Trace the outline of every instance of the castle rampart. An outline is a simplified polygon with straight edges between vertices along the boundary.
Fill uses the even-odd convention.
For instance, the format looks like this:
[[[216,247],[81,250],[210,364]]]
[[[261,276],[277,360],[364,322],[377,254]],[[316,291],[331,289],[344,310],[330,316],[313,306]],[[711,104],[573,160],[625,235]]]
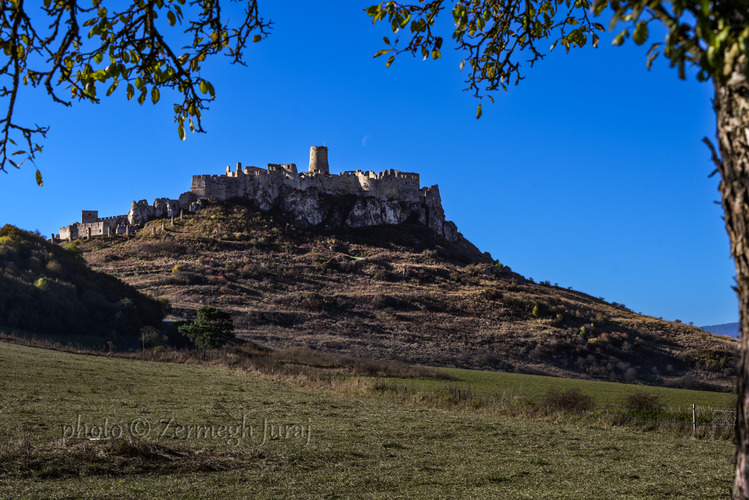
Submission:
[[[112,216],[100,218],[98,216],[98,211],[92,211],[82,211],[81,222],[77,222],[65,227],[61,227],[59,234],[55,237],[60,240],[69,241],[82,237],[105,236],[113,234],[117,234],[117,226],[124,226],[128,224],[127,215]]]
[[[199,175],[193,176],[190,192],[198,198],[213,198],[221,201],[236,198],[251,199],[263,212],[275,207],[292,214],[296,224],[303,226],[316,226],[324,223],[321,195],[338,196],[353,196],[358,200],[341,224],[351,227],[382,224],[397,224],[415,218],[449,239],[457,238],[457,232],[452,224],[445,221],[437,186],[421,188],[419,174],[390,169],[377,173],[370,171],[352,170],[330,175],[327,149],[324,145],[310,148],[310,162],[308,171],[299,173],[295,164],[268,164],[268,168],[246,167],[243,172],[238,162],[235,172],[228,166],[225,175]]]
[[[100,218],[97,211],[83,211],[81,222],[60,229],[59,239],[68,240],[90,235],[129,234],[150,219],[175,216],[186,210],[196,211],[200,199],[214,199],[222,201],[236,198],[249,199],[262,211],[278,209],[287,214],[295,224],[304,227],[357,227],[384,224],[399,224],[411,220],[418,220],[449,240],[454,241],[459,237],[454,223],[445,221],[438,186],[420,187],[420,174],[389,169],[378,173],[371,171],[351,170],[335,175],[329,174],[328,149],[322,145],[310,149],[310,163],[308,172],[298,172],[295,164],[268,164],[266,169],[237,163],[234,170],[228,165],[224,175],[193,175],[190,190],[176,199],[158,198],[150,206],[146,200],[133,201],[128,215]],[[330,199],[344,200],[334,206]]]
[[[419,196],[419,173],[403,172],[391,169],[378,173],[358,170],[346,171],[337,175],[330,175],[327,157],[327,147],[319,146],[311,148],[309,172],[299,173],[295,164],[277,164],[269,163],[266,170],[256,167],[246,167],[242,170],[241,163],[237,163],[235,172],[227,165],[225,175],[197,175],[192,177],[191,192],[197,196],[221,200],[260,196],[275,198],[284,187],[304,191],[312,188],[323,194],[367,196],[394,200],[415,201]]]

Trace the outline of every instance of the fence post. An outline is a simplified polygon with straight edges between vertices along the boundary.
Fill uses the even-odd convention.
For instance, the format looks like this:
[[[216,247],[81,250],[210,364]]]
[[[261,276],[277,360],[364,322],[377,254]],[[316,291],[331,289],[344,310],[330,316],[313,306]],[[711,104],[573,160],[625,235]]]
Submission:
[[[693,435],[696,436],[697,425],[696,414],[696,406],[694,403],[692,406],[692,425]]]

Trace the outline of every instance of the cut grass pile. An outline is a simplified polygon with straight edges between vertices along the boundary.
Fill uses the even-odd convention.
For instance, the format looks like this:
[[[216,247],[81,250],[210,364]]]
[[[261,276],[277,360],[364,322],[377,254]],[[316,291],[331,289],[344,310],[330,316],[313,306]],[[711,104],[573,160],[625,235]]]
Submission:
[[[401,404],[348,393],[338,394],[209,367],[79,355],[0,342],[0,492],[0,497],[139,497],[143,498],[196,497],[248,498],[346,496],[402,497],[548,498],[648,498],[670,496],[707,497],[728,496],[732,481],[732,444],[726,440],[699,440],[599,426],[586,426]],[[150,422],[151,436],[143,438],[93,441],[60,440],[64,427],[77,425],[79,416],[82,424],[129,427],[132,422]],[[201,425],[214,429],[241,423],[243,416],[255,432],[234,447],[225,437],[157,437],[166,425]],[[309,441],[293,435],[260,443],[265,428],[292,423],[309,429]]]

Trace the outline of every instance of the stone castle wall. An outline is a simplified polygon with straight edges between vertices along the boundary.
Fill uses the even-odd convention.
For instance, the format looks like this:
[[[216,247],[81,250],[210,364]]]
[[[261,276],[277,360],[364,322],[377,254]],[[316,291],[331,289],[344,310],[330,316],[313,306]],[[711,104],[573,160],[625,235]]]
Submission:
[[[295,164],[268,164],[268,168],[248,167],[243,168],[238,162],[235,172],[228,167],[225,175],[196,175],[192,177],[191,192],[200,198],[214,198],[220,200],[227,200],[233,198],[276,198],[282,189],[287,188],[304,191],[313,189],[322,194],[366,196],[393,200],[416,201],[421,196],[420,179],[417,173],[386,170],[377,174],[371,171],[364,172],[360,170],[348,171],[335,175],[308,172],[299,174]]]
[[[81,221],[61,228],[59,234],[53,237],[60,240],[69,241],[79,238],[98,236],[107,236],[115,234],[124,234],[128,225],[127,215],[98,218],[98,211],[82,211]]]
[[[438,186],[420,187],[420,174],[389,169],[381,172],[354,170],[335,175],[329,174],[328,151],[323,145],[310,149],[310,164],[307,172],[298,172],[295,164],[268,164],[266,169],[250,166],[244,167],[238,162],[234,171],[228,165],[224,175],[194,175],[189,190],[177,199],[158,198],[150,205],[147,200],[133,201],[127,216],[99,218],[97,211],[82,211],[82,221],[60,229],[59,239],[68,240],[80,237],[101,235],[130,233],[150,219],[175,216],[185,211],[196,211],[201,199],[229,200],[237,198],[250,200],[262,211],[279,210],[291,219],[295,225],[308,228],[341,229],[384,224],[400,224],[409,221],[419,221],[450,241],[455,241],[459,238],[455,224],[445,220]]]

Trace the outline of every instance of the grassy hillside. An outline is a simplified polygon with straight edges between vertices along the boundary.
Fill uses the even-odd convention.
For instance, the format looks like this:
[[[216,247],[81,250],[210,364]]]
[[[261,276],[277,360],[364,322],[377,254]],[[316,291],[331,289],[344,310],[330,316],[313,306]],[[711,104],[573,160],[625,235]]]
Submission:
[[[542,397],[551,390],[565,390],[571,388],[579,388],[583,393],[591,395],[595,403],[621,405],[630,393],[644,391],[658,396],[663,404],[668,407],[688,409],[693,404],[704,407],[735,409],[736,397],[734,393],[719,392],[659,387],[646,387],[630,384],[616,383],[592,380],[582,380],[534,375],[459,369],[444,369],[444,371],[453,376],[454,380],[416,380],[394,379],[393,382],[406,383],[411,389],[429,391],[444,391],[451,387],[465,388],[478,395],[492,395]]]
[[[122,345],[137,335],[142,325],[159,325],[163,316],[162,307],[159,302],[142,294],[132,287],[107,274],[92,271],[87,265],[78,246],[70,245],[63,247],[53,244],[34,234],[6,225],[0,231],[0,328],[24,334],[32,334],[53,339],[63,339],[83,344],[103,344],[109,340]]]
[[[0,482],[0,497],[91,498],[196,498],[363,497],[590,498],[716,497],[729,495],[732,481],[732,444],[727,440],[703,440],[596,425],[575,425],[564,422],[401,404],[362,395],[323,392],[223,369],[81,355],[0,343]],[[82,426],[142,430],[151,425],[148,438],[83,441],[68,437],[63,447],[62,432]],[[238,443],[221,436],[181,437],[164,428],[169,421],[172,427],[241,425],[255,429]],[[293,436],[262,442],[263,428],[293,423],[310,429],[309,438]]]
[[[547,283],[535,283],[490,260],[468,243],[450,244],[419,225],[364,228],[342,234],[322,234],[299,231],[277,216],[264,215],[241,203],[217,204],[175,221],[151,221],[135,238],[103,238],[79,243],[90,266],[113,275],[154,296],[167,298],[173,305],[176,319],[191,319],[195,309],[206,303],[233,311],[238,336],[272,348],[305,347],[364,358],[397,359],[420,364],[548,374],[688,387],[734,388],[737,342],[690,326],[635,314],[624,306]]]

